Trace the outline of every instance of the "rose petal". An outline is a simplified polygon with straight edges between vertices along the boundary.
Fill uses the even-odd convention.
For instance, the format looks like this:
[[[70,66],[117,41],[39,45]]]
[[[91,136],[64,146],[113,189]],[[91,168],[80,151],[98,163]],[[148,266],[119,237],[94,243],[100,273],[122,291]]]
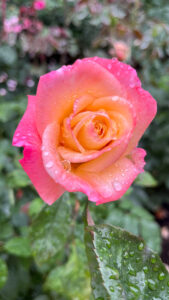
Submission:
[[[77,175],[78,175],[93,187],[93,189],[99,193],[101,199],[97,201],[97,204],[101,204],[119,199],[125,193],[139,173],[143,171],[145,151],[139,148],[134,150],[134,151],[131,155],[131,159],[124,157],[121,158],[115,163],[108,167],[104,170],[100,172],[95,172],[94,168],[90,173],[89,170],[83,171],[81,167],[75,171]]]
[[[64,192],[65,191],[63,187],[55,182],[54,181],[48,174],[45,170],[44,168],[42,159],[41,154],[41,150],[37,148],[31,148],[25,147],[24,151],[24,155],[23,159],[20,160],[20,163],[32,182],[40,196],[46,203],[50,205],[58,199]]]
[[[106,70],[98,64],[90,60],[77,60],[74,65],[70,66],[65,66],[60,69],[56,71],[53,71],[41,77],[39,82],[37,91],[36,120],[39,133],[42,134],[48,124],[52,123],[56,121],[61,122],[65,117],[69,116],[73,109],[73,105],[76,99],[83,96],[90,96],[96,98],[107,96],[111,96],[116,95],[121,96],[125,94],[125,92],[116,78]]]
[[[36,96],[28,96],[28,103],[27,108],[16,130],[13,139],[13,143],[12,141],[13,146],[21,147],[25,146],[34,145],[40,145],[40,138],[38,134],[35,122],[35,110],[36,100]]]

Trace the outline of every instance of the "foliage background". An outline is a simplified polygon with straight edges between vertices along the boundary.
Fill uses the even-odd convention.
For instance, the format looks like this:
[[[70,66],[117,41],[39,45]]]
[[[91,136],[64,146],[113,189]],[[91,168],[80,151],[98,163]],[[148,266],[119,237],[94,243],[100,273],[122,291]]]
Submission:
[[[46,206],[38,196],[32,186],[27,176],[22,170],[18,162],[18,158],[23,157],[21,151],[12,147],[11,142],[14,131],[25,109],[27,102],[26,95],[35,93],[38,80],[40,75],[58,68],[64,64],[71,64],[78,58],[89,56],[111,57],[115,56],[136,68],[144,88],[150,92],[158,102],[158,114],[140,143],[147,151],[147,157],[146,172],[139,177],[123,198],[126,199],[96,207],[90,202],[90,207],[94,219],[97,224],[102,223],[113,224],[124,228],[131,232],[144,238],[149,247],[161,254],[164,262],[169,264],[169,247],[167,243],[169,222],[169,195],[169,103],[168,99],[169,85],[169,1],[160,0],[101,0],[46,0],[46,7],[42,10],[33,10],[33,1],[19,0],[2,1],[1,18],[0,71],[0,227],[0,300],[71,300],[92,299],[90,287],[90,279],[83,242],[83,213],[86,197],[81,193],[71,194],[67,193],[51,207]]]

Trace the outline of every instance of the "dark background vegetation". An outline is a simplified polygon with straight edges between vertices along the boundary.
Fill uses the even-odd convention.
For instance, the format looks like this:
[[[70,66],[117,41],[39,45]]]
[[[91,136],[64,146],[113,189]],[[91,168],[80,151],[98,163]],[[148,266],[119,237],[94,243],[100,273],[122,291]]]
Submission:
[[[64,64],[71,64],[78,58],[89,56],[112,57],[116,56],[121,60],[130,64],[136,69],[141,80],[144,88],[148,90],[158,102],[158,111],[157,116],[141,140],[141,144],[147,151],[145,173],[139,177],[123,198],[122,200],[97,207],[91,203],[90,207],[95,222],[113,224],[122,227],[135,234],[143,237],[150,248],[160,253],[164,262],[169,264],[169,162],[169,7],[169,3],[165,0],[101,0],[46,0],[46,7],[42,10],[34,10],[33,1],[21,0],[1,1],[0,79],[0,300],[87,300],[91,299],[90,282],[83,242],[83,211],[86,197],[79,193],[66,195],[51,207],[44,205],[31,184],[28,178],[19,165],[18,160],[22,155],[20,150],[12,147],[11,142],[14,131],[25,109],[27,102],[26,94],[35,94],[38,80],[40,75],[58,68]]]

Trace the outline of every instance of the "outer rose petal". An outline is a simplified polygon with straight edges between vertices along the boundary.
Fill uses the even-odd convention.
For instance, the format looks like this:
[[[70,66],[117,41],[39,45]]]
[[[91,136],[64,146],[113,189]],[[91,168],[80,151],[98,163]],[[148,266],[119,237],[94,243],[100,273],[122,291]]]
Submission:
[[[97,205],[100,204],[112,201],[117,200],[125,193],[139,173],[143,172],[143,168],[145,164],[144,159],[146,152],[140,148],[136,148],[131,155],[131,159],[126,157],[122,157],[109,167],[104,170],[100,172],[93,172],[95,171],[87,172],[83,172],[81,168],[77,169],[76,174],[78,175],[90,184],[93,188],[93,189],[97,191],[101,197],[96,203]]]
[[[24,150],[24,157],[20,162],[24,170],[28,175],[40,196],[46,203],[50,205],[58,199],[64,192],[65,191],[63,187],[55,182],[54,181],[48,174],[45,170],[43,164],[43,162],[41,156],[41,149],[29,148],[26,147]]]
[[[21,147],[23,146],[36,145],[40,145],[41,143],[40,138],[38,134],[35,122],[35,106],[36,96],[28,96],[28,103],[27,108],[15,132],[13,139],[13,146]]]
[[[142,135],[153,119],[156,113],[157,109],[157,104],[153,97],[146,91],[141,88],[141,83],[139,79],[135,70],[130,66],[124,63],[120,62],[116,59],[106,59],[95,57],[90,59],[94,61],[106,69],[117,78],[121,84],[125,89],[127,94],[126,98],[131,102],[135,109],[137,118],[137,123],[131,140],[129,143],[128,148],[126,153],[130,153],[130,151],[136,147]]]
[[[64,190],[60,185],[55,183],[45,170],[43,164],[41,156],[41,141],[39,136],[37,130],[35,123],[35,104],[36,96],[28,96],[28,105],[26,111],[17,128],[14,135],[13,141],[13,145],[18,147],[25,146],[24,153],[24,158],[20,160],[21,165],[30,178],[35,187],[37,191],[44,201],[50,205],[58,198],[63,194]]]
[[[90,96],[96,98],[108,96],[125,96],[125,90],[121,86],[118,80],[104,68],[98,64],[93,61],[87,59],[85,60],[77,60],[74,65],[70,66],[65,66],[60,69],[56,71],[53,71],[41,77],[38,86],[37,92],[36,121],[38,130],[41,136],[47,125],[56,121],[60,122],[65,117],[69,116],[73,110],[73,107],[75,100],[83,96]]]

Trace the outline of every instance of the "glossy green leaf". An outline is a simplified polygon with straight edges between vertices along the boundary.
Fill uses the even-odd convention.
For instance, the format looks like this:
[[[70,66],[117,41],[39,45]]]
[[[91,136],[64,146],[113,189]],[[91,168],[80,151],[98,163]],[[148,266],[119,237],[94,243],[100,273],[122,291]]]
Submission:
[[[29,239],[28,239],[24,237],[15,237],[11,239],[4,245],[5,250],[9,253],[18,256],[23,257],[27,257],[31,256],[31,251],[30,246]]]
[[[45,289],[55,291],[59,294],[64,296],[64,295],[68,297],[68,299],[84,300],[89,300],[91,295],[90,280],[90,276],[87,264],[87,261],[84,246],[80,241],[76,241],[76,242],[72,247],[72,251],[70,255],[67,263],[61,266],[57,267],[50,272],[47,278],[45,285]]]
[[[161,249],[161,237],[160,228],[158,224],[155,220],[152,214],[151,214],[146,210],[144,208],[134,204],[130,199],[130,194],[123,196],[123,199],[112,203],[103,204],[101,207],[95,207],[94,205],[90,205],[92,209],[92,214],[96,223],[101,223],[118,226],[125,229],[130,232],[134,234],[142,237],[150,248],[159,253],[160,253]]]
[[[95,300],[114,300],[118,299],[123,300],[169,300],[169,275],[161,261],[158,255],[146,247],[143,240],[120,228],[108,225],[93,225],[88,217],[86,221],[87,225],[85,231],[85,239],[86,249],[91,275],[91,282],[93,293]]]
[[[8,272],[7,266],[5,262],[0,258],[0,289],[4,286],[7,280]]]
[[[147,187],[154,187],[158,185],[158,182],[156,180],[149,172],[145,171],[143,173],[139,174],[139,175],[135,181],[135,185],[136,184],[140,186]]]
[[[30,229],[30,236],[33,256],[34,256],[37,263],[40,264],[47,262],[50,258],[56,255],[64,246],[71,232],[71,224],[72,220],[71,218],[73,206],[72,206],[70,197],[69,193],[65,193],[62,197],[55,202],[52,206],[45,205],[45,206],[34,221],[33,221],[32,225]]]

